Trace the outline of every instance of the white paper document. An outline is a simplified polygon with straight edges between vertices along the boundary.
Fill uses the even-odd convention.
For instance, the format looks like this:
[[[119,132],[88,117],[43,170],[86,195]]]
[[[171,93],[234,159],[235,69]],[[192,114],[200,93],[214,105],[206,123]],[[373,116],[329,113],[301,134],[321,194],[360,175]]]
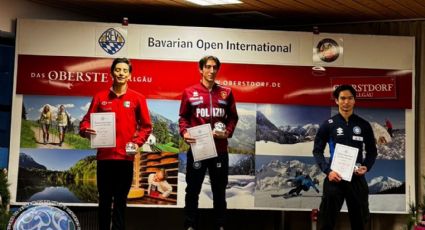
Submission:
[[[336,144],[332,161],[331,166],[331,170],[338,172],[341,176],[343,180],[350,181],[351,181],[358,153],[358,148],[353,147],[341,144]]]
[[[217,156],[217,153],[213,137],[212,130],[210,124],[203,124],[205,125],[201,125],[189,128],[187,130],[192,138],[193,138],[197,141],[195,143],[191,143],[191,149],[193,154],[194,160],[194,161],[198,161],[215,157]]]
[[[91,135],[91,148],[101,148],[116,147],[116,135],[115,116],[115,112],[106,112],[102,113],[91,113],[90,120],[91,125],[91,129],[96,130],[96,135]]]

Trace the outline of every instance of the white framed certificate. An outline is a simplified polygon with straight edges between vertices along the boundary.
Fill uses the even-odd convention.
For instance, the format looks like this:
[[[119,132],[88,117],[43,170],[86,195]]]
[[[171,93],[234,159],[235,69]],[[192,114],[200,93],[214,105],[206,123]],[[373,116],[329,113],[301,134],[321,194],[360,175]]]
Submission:
[[[101,113],[91,113],[90,119],[91,129],[96,130],[96,135],[91,135],[91,148],[101,148],[116,147],[116,133],[115,112],[103,112]]]
[[[358,148],[353,147],[337,143],[335,147],[334,153],[331,165],[331,170],[338,172],[341,176],[343,180],[347,181],[351,181],[358,153]]]
[[[187,131],[190,135],[190,136],[196,140],[196,142],[190,144],[194,159],[194,161],[198,161],[215,157],[217,156],[216,146],[215,145],[211,127],[210,123],[197,126],[193,127],[187,129]]]

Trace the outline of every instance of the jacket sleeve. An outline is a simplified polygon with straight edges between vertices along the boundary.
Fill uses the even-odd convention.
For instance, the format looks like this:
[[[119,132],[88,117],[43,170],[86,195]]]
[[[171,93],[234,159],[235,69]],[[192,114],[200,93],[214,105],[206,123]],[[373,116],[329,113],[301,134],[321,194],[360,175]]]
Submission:
[[[131,141],[139,145],[139,147],[145,143],[149,136],[152,131],[152,125],[149,112],[147,105],[146,100],[143,96],[139,100],[139,105],[137,110],[136,111],[136,116],[137,120],[138,128]]]
[[[327,121],[325,121],[320,127],[316,135],[314,142],[313,155],[317,164],[323,172],[327,175],[328,175],[331,170],[330,165],[326,159],[324,155],[324,151],[329,140],[330,130],[329,125]]]
[[[229,105],[227,113],[226,125],[226,129],[228,134],[228,137],[231,138],[236,127],[238,120],[238,116],[237,111],[236,104],[232,91],[230,91],[229,97],[228,101]]]
[[[90,128],[91,124],[90,123],[90,114],[96,112],[98,107],[99,100],[98,99],[96,95],[92,100],[89,108],[87,112],[83,118],[80,123],[79,132],[80,136],[85,137],[85,131],[86,129]]]
[[[191,106],[187,97],[187,95],[186,90],[185,90],[182,95],[181,103],[179,113],[179,132],[182,137],[187,130],[187,128],[191,127],[190,122],[191,110]]]
[[[172,186],[166,181],[165,180],[161,183],[160,187],[161,185],[162,195],[163,197],[167,197],[171,194],[172,190]]]
[[[367,123],[366,130],[367,130],[365,138],[365,144],[366,156],[363,162],[363,165],[366,166],[368,171],[372,168],[373,164],[374,164],[377,157],[377,153],[376,142],[374,136],[373,130],[370,125],[371,124]]]

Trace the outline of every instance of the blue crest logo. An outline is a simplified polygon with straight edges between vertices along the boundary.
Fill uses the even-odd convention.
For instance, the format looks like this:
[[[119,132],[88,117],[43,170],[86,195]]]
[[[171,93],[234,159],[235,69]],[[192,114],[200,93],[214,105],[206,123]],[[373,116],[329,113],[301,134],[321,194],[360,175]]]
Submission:
[[[110,28],[103,32],[98,41],[103,50],[107,52],[108,54],[112,55],[118,52],[124,46],[125,42],[124,36],[118,31],[112,28]]]
[[[21,207],[18,211],[16,211],[10,219],[6,230],[37,229],[44,229],[67,230],[81,230],[80,224],[76,216],[70,209],[63,205],[55,201],[41,200],[31,202],[26,205]]]
[[[357,135],[361,134],[361,128],[359,126],[355,126],[353,129],[353,132]]]

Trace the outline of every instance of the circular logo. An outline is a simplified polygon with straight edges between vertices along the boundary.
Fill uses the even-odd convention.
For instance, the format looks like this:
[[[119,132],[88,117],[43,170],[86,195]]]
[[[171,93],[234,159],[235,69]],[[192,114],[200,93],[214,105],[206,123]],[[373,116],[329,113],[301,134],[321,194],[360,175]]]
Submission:
[[[22,206],[19,210],[14,213],[8,223],[7,230],[41,229],[64,230],[81,230],[81,228],[78,220],[74,213],[68,208],[58,202],[46,200],[41,200],[37,201],[34,201]]]
[[[214,125],[214,130],[221,132],[224,132],[226,129],[226,125],[222,122],[216,122]]]
[[[359,126],[355,126],[354,128],[353,126],[353,132],[357,135],[361,134],[361,128]]]
[[[335,40],[328,38],[322,40],[317,44],[316,49],[317,47],[317,53],[320,59],[325,62],[332,62],[336,60],[339,56],[341,52],[341,49],[337,42]]]
[[[193,168],[196,169],[200,169],[202,165],[201,162],[197,161],[193,163]]]

